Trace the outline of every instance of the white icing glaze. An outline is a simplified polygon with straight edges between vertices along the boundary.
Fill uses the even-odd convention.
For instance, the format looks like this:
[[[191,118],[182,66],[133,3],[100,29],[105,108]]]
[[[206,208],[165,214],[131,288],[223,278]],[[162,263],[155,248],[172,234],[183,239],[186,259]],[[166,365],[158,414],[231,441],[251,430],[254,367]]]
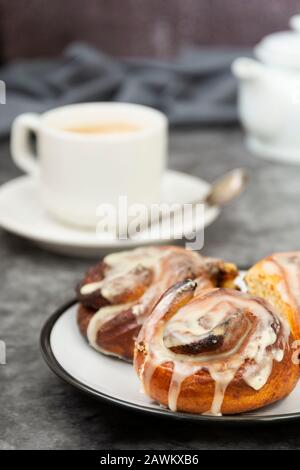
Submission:
[[[209,372],[212,378],[215,382],[215,388],[214,395],[210,410],[209,411],[202,413],[206,415],[220,416],[222,415],[221,410],[222,405],[226,390],[228,386],[233,379],[236,371],[235,368],[221,371],[218,371],[216,367],[212,366],[209,368]]]
[[[183,323],[182,318],[184,312],[181,308],[170,320],[166,326],[164,334],[164,341],[166,346],[170,348],[175,346],[192,343],[198,340],[199,336],[200,336],[215,328],[224,321],[228,315],[228,311],[230,311],[230,305],[223,304],[215,307],[214,315],[210,314],[209,310],[205,309],[202,312],[201,318],[199,318],[199,310],[198,306],[195,302],[188,307],[188,313]]]
[[[138,340],[144,342],[147,352],[144,365],[140,371],[140,375],[146,393],[150,394],[151,380],[155,369],[160,365],[168,362],[173,364],[173,371],[168,395],[169,407],[174,412],[177,408],[177,403],[183,381],[197,372],[206,369],[215,383],[215,391],[209,414],[219,415],[226,390],[238,371],[242,371],[244,381],[255,390],[262,388],[266,383],[272,370],[273,360],[280,362],[283,358],[283,351],[288,341],[289,331],[269,309],[266,303],[243,293],[227,289],[212,289],[201,294],[176,311],[172,317],[168,318],[170,309],[179,294],[174,288],[157,305],[141,330]],[[211,353],[207,351],[193,355],[179,353],[172,351],[169,347],[193,343],[208,334],[219,325],[234,318],[244,318],[243,327],[239,337],[235,339],[229,350]],[[277,334],[280,330],[282,337],[282,342],[278,341]]]
[[[277,354],[276,350],[271,354],[265,355],[258,365],[257,363],[249,365],[243,375],[243,378],[247,384],[251,386],[255,390],[260,390],[266,383],[271,373],[273,364],[273,358],[279,362],[281,362],[283,356]]]
[[[155,270],[159,270],[159,262],[162,256],[166,254],[166,250],[161,250],[158,248],[153,247],[149,248],[143,248],[130,251],[125,251],[108,255],[103,260],[107,267],[104,279],[98,282],[94,282],[83,285],[80,291],[82,295],[88,295],[100,289],[102,296],[111,301],[116,295],[120,295],[126,290],[132,290],[137,279],[135,271],[138,267]]]
[[[172,375],[168,395],[168,406],[172,411],[176,411],[177,407],[177,403],[181,388],[182,381],[187,375],[191,375],[191,373],[196,373],[199,368],[192,366],[187,366],[182,362],[174,362]]]
[[[146,315],[149,313],[160,296],[173,284],[188,277],[189,270],[198,275],[202,275],[202,285],[204,285],[205,279],[209,277],[209,270],[205,264],[214,265],[219,261],[203,259],[198,253],[178,247],[169,246],[164,248],[160,247],[149,247],[143,248],[111,254],[105,257],[103,261],[107,267],[104,278],[102,281],[88,283],[82,286],[80,291],[82,295],[89,295],[98,290],[101,291],[101,295],[114,304],[116,298],[124,293],[133,291],[138,281],[143,285],[143,277],[145,270],[151,270],[151,283],[137,301],[132,306],[132,313],[136,316],[137,324],[142,324]],[[125,307],[124,308],[118,307],[114,312],[107,316],[106,314],[102,324],[121,312]],[[93,325],[97,324],[95,319]]]
[[[268,272],[268,266],[272,262],[273,269],[273,273],[278,275],[283,278],[281,282],[276,285],[281,295],[284,302],[289,303],[296,309],[300,312],[300,252],[289,252],[287,253],[278,253],[274,254],[269,258],[268,263],[264,263],[264,268]]]
[[[102,279],[101,281],[89,283],[82,286],[80,290],[80,293],[83,295],[87,295],[91,294],[96,291],[101,289],[103,283]]]
[[[106,266],[104,279],[100,281],[84,284],[79,291],[83,295],[88,295],[100,289],[102,296],[111,302],[118,295],[128,290],[133,290],[138,279],[143,274],[143,270],[147,269],[153,272],[153,279],[152,284],[157,284],[165,279],[168,287],[179,279],[182,279],[181,272],[185,273],[189,267],[199,275],[209,271],[209,265],[217,264],[219,261],[202,258],[198,253],[178,247],[168,247],[164,248],[154,247],[147,247],[129,251],[125,251],[108,255],[103,260]],[[166,258],[168,262],[168,267],[162,274],[162,263]],[[135,272],[139,267],[141,272]],[[149,293],[149,298],[153,295]]]

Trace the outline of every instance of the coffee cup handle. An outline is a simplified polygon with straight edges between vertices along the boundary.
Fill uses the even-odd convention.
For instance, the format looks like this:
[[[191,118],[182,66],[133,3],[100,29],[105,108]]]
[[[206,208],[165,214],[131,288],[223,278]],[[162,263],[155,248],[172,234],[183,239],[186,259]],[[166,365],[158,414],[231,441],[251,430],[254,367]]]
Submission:
[[[11,133],[11,154],[13,160],[18,167],[27,173],[34,176],[38,174],[39,168],[36,157],[30,144],[30,132],[38,132],[40,121],[39,115],[34,113],[27,113],[19,116],[13,122]]]

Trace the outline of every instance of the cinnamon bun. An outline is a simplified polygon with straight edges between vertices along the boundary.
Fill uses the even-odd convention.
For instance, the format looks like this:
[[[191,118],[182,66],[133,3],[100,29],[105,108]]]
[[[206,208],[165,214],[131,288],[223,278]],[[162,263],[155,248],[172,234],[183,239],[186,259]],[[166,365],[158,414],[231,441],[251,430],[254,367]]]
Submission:
[[[295,338],[300,340],[300,252],[288,252],[286,253],[276,253],[269,256],[255,264],[248,272],[245,279],[249,292],[266,299],[273,305],[279,315],[283,315],[288,321]]]
[[[217,286],[230,286],[237,275],[237,270],[234,265],[215,259],[202,257],[198,253],[175,246],[166,246],[162,247],[147,247],[108,255],[99,263],[88,271],[84,279],[77,288],[77,295],[79,302],[77,321],[82,334],[87,338],[91,346],[99,351],[132,361],[134,346],[134,341],[143,323],[162,294],[172,285],[187,278],[198,279],[198,289]]]
[[[299,374],[299,366],[293,363],[290,345],[293,340],[287,323],[280,319],[269,304],[264,300],[232,289],[217,288],[206,290],[196,293],[197,283],[191,280],[178,283],[167,291],[156,305],[151,315],[145,322],[136,341],[134,364],[146,394],[159,403],[168,407],[173,411],[218,415],[239,413],[255,409],[271,403],[284,397],[295,387]]]

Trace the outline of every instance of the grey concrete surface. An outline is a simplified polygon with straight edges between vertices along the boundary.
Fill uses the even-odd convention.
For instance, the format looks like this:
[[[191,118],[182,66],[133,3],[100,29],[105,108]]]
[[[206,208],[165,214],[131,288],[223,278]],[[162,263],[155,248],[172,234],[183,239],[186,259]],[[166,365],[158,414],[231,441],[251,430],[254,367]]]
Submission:
[[[47,317],[64,302],[73,296],[73,287],[89,264],[89,260],[73,259],[48,253],[26,241],[0,230],[0,338],[7,343],[7,364],[0,367],[0,449],[217,449],[280,449],[300,447],[300,422],[258,426],[232,426],[182,423],[145,415],[95,400],[83,395],[61,381],[50,372],[41,357],[39,350],[39,333]],[[206,230],[204,253],[208,255],[221,256],[244,266],[275,250],[287,250],[300,249],[300,166],[279,164],[260,160],[249,155],[243,145],[242,136],[239,130],[227,128],[218,130],[184,131],[172,133],[170,167],[211,180],[226,170],[238,166],[247,166],[251,171],[252,179],[247,191],[241,198],[225,210],[217,221]],[[0,143],[0,184],[19,175],[9,157],[8,143]]]

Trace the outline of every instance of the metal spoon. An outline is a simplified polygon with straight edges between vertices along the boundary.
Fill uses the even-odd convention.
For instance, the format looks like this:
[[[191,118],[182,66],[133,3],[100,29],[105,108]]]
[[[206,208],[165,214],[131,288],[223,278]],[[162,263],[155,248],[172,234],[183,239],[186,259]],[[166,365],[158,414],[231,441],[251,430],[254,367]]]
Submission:
[[[191,201],[187,204],[194,206],[198,204],[205,204],[211,207],[212,206],[221,207],[227,204],[240,195],[244,189],[249,179],[249,176],[246,170],[242,168],[237,168],[226,173],[214,181],[212,184],[209,192],[204,199],[199,199]],[[169,218],[175,215],[183,209],[180,205],[176,210],[171,211],[166,214],[160,213],[157,218],[149,220],[143,227],[141,227],[140,233],[155,224],[160,223],[167,217]]]
[[[239,196],[244,189],[249,179],[249,174],[245,169],[241,168],[237,168],[226,173],[212,183],[209,193],[206,196],[203,202],[211,206],[217,206],[221,207],[227,204],[234,199]],[[198,201],[199,204],[202,201]]]

